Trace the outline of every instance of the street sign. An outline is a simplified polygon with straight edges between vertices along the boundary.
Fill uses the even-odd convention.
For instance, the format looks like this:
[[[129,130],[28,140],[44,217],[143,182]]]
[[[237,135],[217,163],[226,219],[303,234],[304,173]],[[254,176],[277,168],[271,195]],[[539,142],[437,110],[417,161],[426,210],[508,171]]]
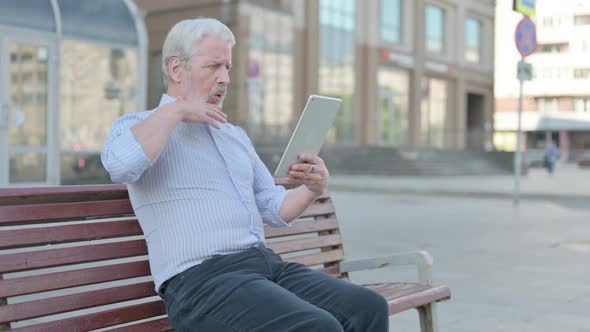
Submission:
[[[532,65],[522,60],[518,62],[517,76],[518,80],[525,81],[533,80],[532,79]]]
[[[527,16],[535,16],[536,12],[536,0],[513,0],[513,10],[521,13]]]
[[[519,52],[523,58],[535,52],[537,45],[536,32],[536,28],[534,22],[529,18],[525,16],[518,24],[515,33],[515,38],[516,46]]]

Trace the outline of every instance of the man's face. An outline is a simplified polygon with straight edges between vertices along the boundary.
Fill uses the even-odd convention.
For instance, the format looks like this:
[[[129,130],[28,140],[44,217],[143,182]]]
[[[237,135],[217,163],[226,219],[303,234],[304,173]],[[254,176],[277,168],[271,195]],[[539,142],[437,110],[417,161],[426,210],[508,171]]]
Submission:
[[[214,105],[222,106],[230,82],[229,71],[231,67],[231,48],[227,42],[217,35],[212,34],[206,36],[199,41],[197,45],[197,53],[190,58],[191,69],[184,71],[182,88],[184,95],[190,98],[202,100]]]

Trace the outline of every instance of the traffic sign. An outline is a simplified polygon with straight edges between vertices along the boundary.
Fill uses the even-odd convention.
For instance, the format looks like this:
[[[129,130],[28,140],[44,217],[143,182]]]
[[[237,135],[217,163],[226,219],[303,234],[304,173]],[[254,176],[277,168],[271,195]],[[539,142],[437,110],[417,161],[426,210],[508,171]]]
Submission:
[[[532,65],[522,60],[518,62],[517,76],[518,80],[525,81],[532,80]]]
[[[517,48],[519,52],[523,58],[535,52],[537,45],[536,32],[536,28],[534,22],[528,17],[524,16],[517,26],[515,33],[515,40]]]
[[[536,12],[536,0],[513,0],[513,10],[514,10],[523,14],[527,16],[535,16]]]

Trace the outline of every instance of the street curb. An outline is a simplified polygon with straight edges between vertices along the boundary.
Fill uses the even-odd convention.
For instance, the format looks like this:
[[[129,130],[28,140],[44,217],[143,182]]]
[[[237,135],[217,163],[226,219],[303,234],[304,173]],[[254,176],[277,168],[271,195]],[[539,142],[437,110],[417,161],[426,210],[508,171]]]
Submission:
[[[479,191],[457,190],[431,189],[402,188],[398,187],[393,188],[375,187],[360,187],[355,185],[339,184],[330,184],[329,189],[333,191],[365,192],[389,194],[409,194],[414,195],[437,196],[470,197],[471,198],[490,198],[513,199],[513,193],[493,191]],[[555,201],[565,201],[563,200],[573,201],[590,202],[590,195],[555,194],[527,193],[520,192],[520,198],[526,200]]]

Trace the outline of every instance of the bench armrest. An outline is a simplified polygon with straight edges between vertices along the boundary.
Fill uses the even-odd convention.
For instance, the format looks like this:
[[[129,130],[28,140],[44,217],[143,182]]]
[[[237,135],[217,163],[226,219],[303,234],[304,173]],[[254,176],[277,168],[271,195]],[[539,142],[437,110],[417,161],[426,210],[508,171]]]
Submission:
[[[382,257],[347,260],[342,261],[340,265],[341,272],[353,272],[372,269],[376,269],[386,267],[393,266],[416,265],[418,271],[419,283],[430,286],[432,285],[432,270],[433,258],[427,251],[416,251],[414,252],[405,252]]]

